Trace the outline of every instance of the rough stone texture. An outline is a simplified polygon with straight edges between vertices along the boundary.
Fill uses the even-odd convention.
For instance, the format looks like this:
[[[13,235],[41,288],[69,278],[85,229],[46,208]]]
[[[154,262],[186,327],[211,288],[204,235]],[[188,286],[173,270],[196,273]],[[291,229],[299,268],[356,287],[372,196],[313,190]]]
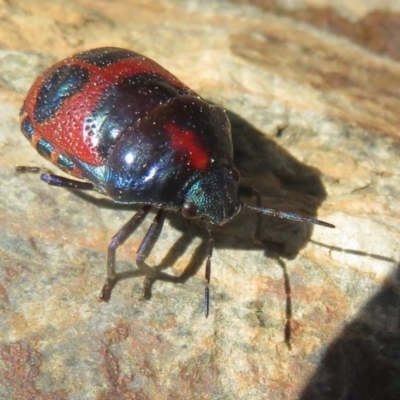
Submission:
[[[400,391],[400,278],[399,269],[400,220],[399,166],[400,88],[399,43],[400,7],[398,1],[207,1],[106,1],[90,0],[25,2],[0,0],[0,226],[0,399],[22,399],[398,399]],[[207,99],[223,105],[231,115],[237,160],[244,181],[260,189],[267,206],[314,215],[337,225],[335,230],[264,218],[264,246],[256,246],[251,239],[254,215],[246,211],[225,227],[216,230],[213,260],[211,317],[204,319],[202,312],[205,251],[205,230],[172,214],[148,262],[177,276],[184,274],[181,283],[155,282],[150,302],[139,301],[142,283],[132,260],[151,218],[118,253],[118,270],[130,272],[116,286],[108,305],[97,300],[105,275],[105,253],[110,238],[133,212],[95,197],[48,187],[33,174],[15,175],[15,165],[33,165],[51,168],[19,133],[18,114],[24,95],[37,74],[56,60],[82,50],[103,45],[127,47],[155,59]],[[290,325],[291,348],[284,342],[286,319],[292,310]]]

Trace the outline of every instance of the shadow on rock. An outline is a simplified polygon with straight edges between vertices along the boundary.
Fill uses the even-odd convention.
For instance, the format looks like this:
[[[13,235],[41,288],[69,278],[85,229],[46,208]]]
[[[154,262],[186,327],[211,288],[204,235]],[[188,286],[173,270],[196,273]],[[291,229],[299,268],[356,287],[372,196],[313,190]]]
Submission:
[[[374,400],[396,400],[400,398],[400,315],[399,311],[400,297],[399,285],[400,279],[400,266],[398,266],[394,277],[388,282],[386,286],[369,301],[354,320],[345,327],[337,339],[326,350],[315,373],[305,388],[300,398],[302,400],[334,400],[338,399],[349,400],[357,399]]]

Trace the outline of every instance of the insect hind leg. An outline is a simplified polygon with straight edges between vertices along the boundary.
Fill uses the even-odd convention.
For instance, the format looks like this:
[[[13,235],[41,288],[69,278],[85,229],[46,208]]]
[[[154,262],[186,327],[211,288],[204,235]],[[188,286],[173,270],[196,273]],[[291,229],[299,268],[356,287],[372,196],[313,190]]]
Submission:
[[[70,189],[85,190],[94,190],[94,186],[92,183],[79,181],[56,175],[47,173],[43,173],[45,174],[41,174],[40,179],[46,183],[52,186],[61,187]]]
[[[52,186],[61,187],[70,189],[85,190],[95,190],[93,183],[79,181],[45,172],[40,175],[40,179],[46,183]],[[42,172],[43,168],[38,167],[26,166],[16,166],[15,169],[16,173],[20,174],[21,173],[32,173],[36,174]]]

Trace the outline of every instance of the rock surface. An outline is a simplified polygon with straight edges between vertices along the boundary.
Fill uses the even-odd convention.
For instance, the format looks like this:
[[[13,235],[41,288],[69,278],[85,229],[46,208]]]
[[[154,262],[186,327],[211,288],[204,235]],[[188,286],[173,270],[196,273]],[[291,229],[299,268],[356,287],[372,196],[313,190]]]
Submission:
[[[400,274],[399,270],[400,218],[400,84],[399,43],[400,7],[398,1],[210,1],[99,1],[89,0],[24,2],[0,0],[0,224],[0,399],[316,399],[397,399],[400,392]],[[98,294],[104,280],[106,250],[110,237],[133,215],[131,210],[94,197],[46,186],[33,174],[16,175],[16,165],[33,165],[57,170],[40,157],[19,132],[18,114],[23,98],[37,74],[55,61],[82,50],[107,45],[126,47],[155,59],[203,97],[226,108],[232,120],[236,160],[244,182],[260,189],[266,206],[317,216],[338,226],[333,230],[264,217],[262,246],[253,244],[254,215],[246,211],[224,227],[215,230],[211,293],[211,316],[206,320],[202,313],[206,231],[178,215],[171,215],[148,261],[176,277],[183,276],[180,283],[155,282],[150,302],[139,301],[143,281],[134,264],[135,252],[152,218],[118,251],[118,269],[130,275],[115,286],[110,303],[98,302]]]

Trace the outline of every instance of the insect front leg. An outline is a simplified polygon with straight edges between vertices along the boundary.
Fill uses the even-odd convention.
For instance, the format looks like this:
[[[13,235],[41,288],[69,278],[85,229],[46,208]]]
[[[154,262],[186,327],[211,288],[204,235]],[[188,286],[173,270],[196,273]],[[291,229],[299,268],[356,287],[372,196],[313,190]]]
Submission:
[[[150,205],[146,205],[139,210],[113,237],[108,247],[107,260],[107,276],[106,281],[100,294],[100,299],[104,301],[109,301],[110,297],[113,286],[115,285],[117,276],[115,266],[116,256],[116,252],[117,248],[123,244],[129,237],[140,225],[143,221],[152,207]]]
[[[165,219],[166,214],[164,210],[160,209],[157,214],[153,221],[142,242],[137,252],[136,263],[138,267],[145,275],[144,285],[143,289],[142,296],[145,299],[149,298],[149,294],[150,288],[152,284],[156,278],[157,273],[154,269],[147,265],[145,261],[149,255],[160,235]]]

